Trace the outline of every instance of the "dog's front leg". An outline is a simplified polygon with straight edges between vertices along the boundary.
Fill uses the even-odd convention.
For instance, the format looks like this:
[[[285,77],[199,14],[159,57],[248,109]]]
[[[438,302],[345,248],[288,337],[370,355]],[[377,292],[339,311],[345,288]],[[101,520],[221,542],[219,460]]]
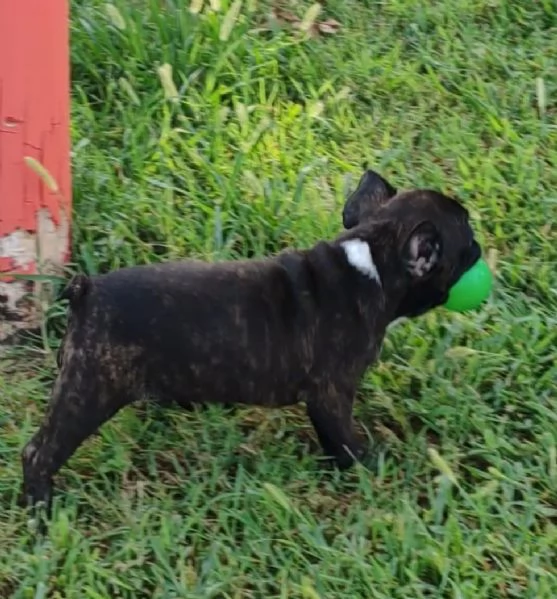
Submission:
[[[314,427],[320,443],[326,455],[334,459],[338,468],[342,470],[350,468],[356,459],[360,458],[364,452],[364,445],[358,438],[352,415],[352,411],[354,396],[353,392],[344,392],[329,384],[318,389],[307,399],[307,413]]]

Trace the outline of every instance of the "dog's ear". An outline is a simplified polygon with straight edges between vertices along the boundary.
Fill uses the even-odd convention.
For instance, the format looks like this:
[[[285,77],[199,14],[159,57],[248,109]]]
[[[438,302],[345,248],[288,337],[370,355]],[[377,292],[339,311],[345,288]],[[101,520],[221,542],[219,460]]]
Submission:
[[[408,273],[415,279],[419,279],[423,280],[433,273],[441,258],[443,250],[441,235],[433,223],[425,221],[415,227],[407,239],[403,247],[403,259]]]
[[[384,178],[372,170],[366,169],[359,182],[356,190],[348,197],[343,210],[343,225],[345,229],[350,229],[358,225],[364,216],[372,215],[375,210],[396,194],[396,189],[389,184]]]

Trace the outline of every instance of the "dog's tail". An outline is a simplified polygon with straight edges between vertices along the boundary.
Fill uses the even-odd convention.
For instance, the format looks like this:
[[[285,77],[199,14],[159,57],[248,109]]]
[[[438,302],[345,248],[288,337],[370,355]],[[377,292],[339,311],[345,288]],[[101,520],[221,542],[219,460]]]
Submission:
[[[79,318],[79,314],[83,312],[84,303],[83,300],[88,293],[91,287],[91,280],[87,275],[81,274],[76,274],[72,278],[59,294],[56,300],[69,300],[70,308],[66,330],[59,346],[56,358],[58,368],[62,368],[67,343],[76,318]]]
[[[75,309],[80,304],[82,299],[88,292],[91,286],[91,280],[87,275],[81,274],[76,274],[69,282],[59,295],[57,300],[68,299],[72,309]]]

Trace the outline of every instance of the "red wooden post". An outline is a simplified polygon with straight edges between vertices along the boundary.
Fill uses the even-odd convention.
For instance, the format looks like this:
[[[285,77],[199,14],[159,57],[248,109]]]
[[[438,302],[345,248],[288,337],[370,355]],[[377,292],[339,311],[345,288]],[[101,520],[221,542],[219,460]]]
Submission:
[[[6,273],[29,274],[51,272],[65,263],[69,255],[71,196],[69,119],[69,0],[0,0],[0,343],[21,328],[36,326],[39,317],[28,298],[28,292],[34,287],[19,279],[10,278]]]

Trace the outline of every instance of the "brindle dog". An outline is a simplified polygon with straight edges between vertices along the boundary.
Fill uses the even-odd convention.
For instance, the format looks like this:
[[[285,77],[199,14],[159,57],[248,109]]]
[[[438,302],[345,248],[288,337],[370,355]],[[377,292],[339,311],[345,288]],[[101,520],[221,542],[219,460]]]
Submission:
[[[207,402],[281,407],[303,401],[323,450],[341,468],[348,468],[363,453],[363,444],[356,433],[352,416],[354,396],[364,372],[377,359],[388,324],[400,317],[416,317],[446,302],[450,287],[482,254],[470,225],[468,212],[459,202],[436,191],[424,189],[398,192],[378,174],[367,170],[342,211],[345,231],[332,241],[323,241],[306,250],[290,250],[266,259],[209,263],[190,260],[129,268],[94,277],[77,275],[61,294],[70,302],[67,330],[59,355],[59,370],[45,420],[23,451],[23,497],[29,506],[44,500],[49,506],[55,474],[90,435],[125,406],[145,396],[186,406]]]

